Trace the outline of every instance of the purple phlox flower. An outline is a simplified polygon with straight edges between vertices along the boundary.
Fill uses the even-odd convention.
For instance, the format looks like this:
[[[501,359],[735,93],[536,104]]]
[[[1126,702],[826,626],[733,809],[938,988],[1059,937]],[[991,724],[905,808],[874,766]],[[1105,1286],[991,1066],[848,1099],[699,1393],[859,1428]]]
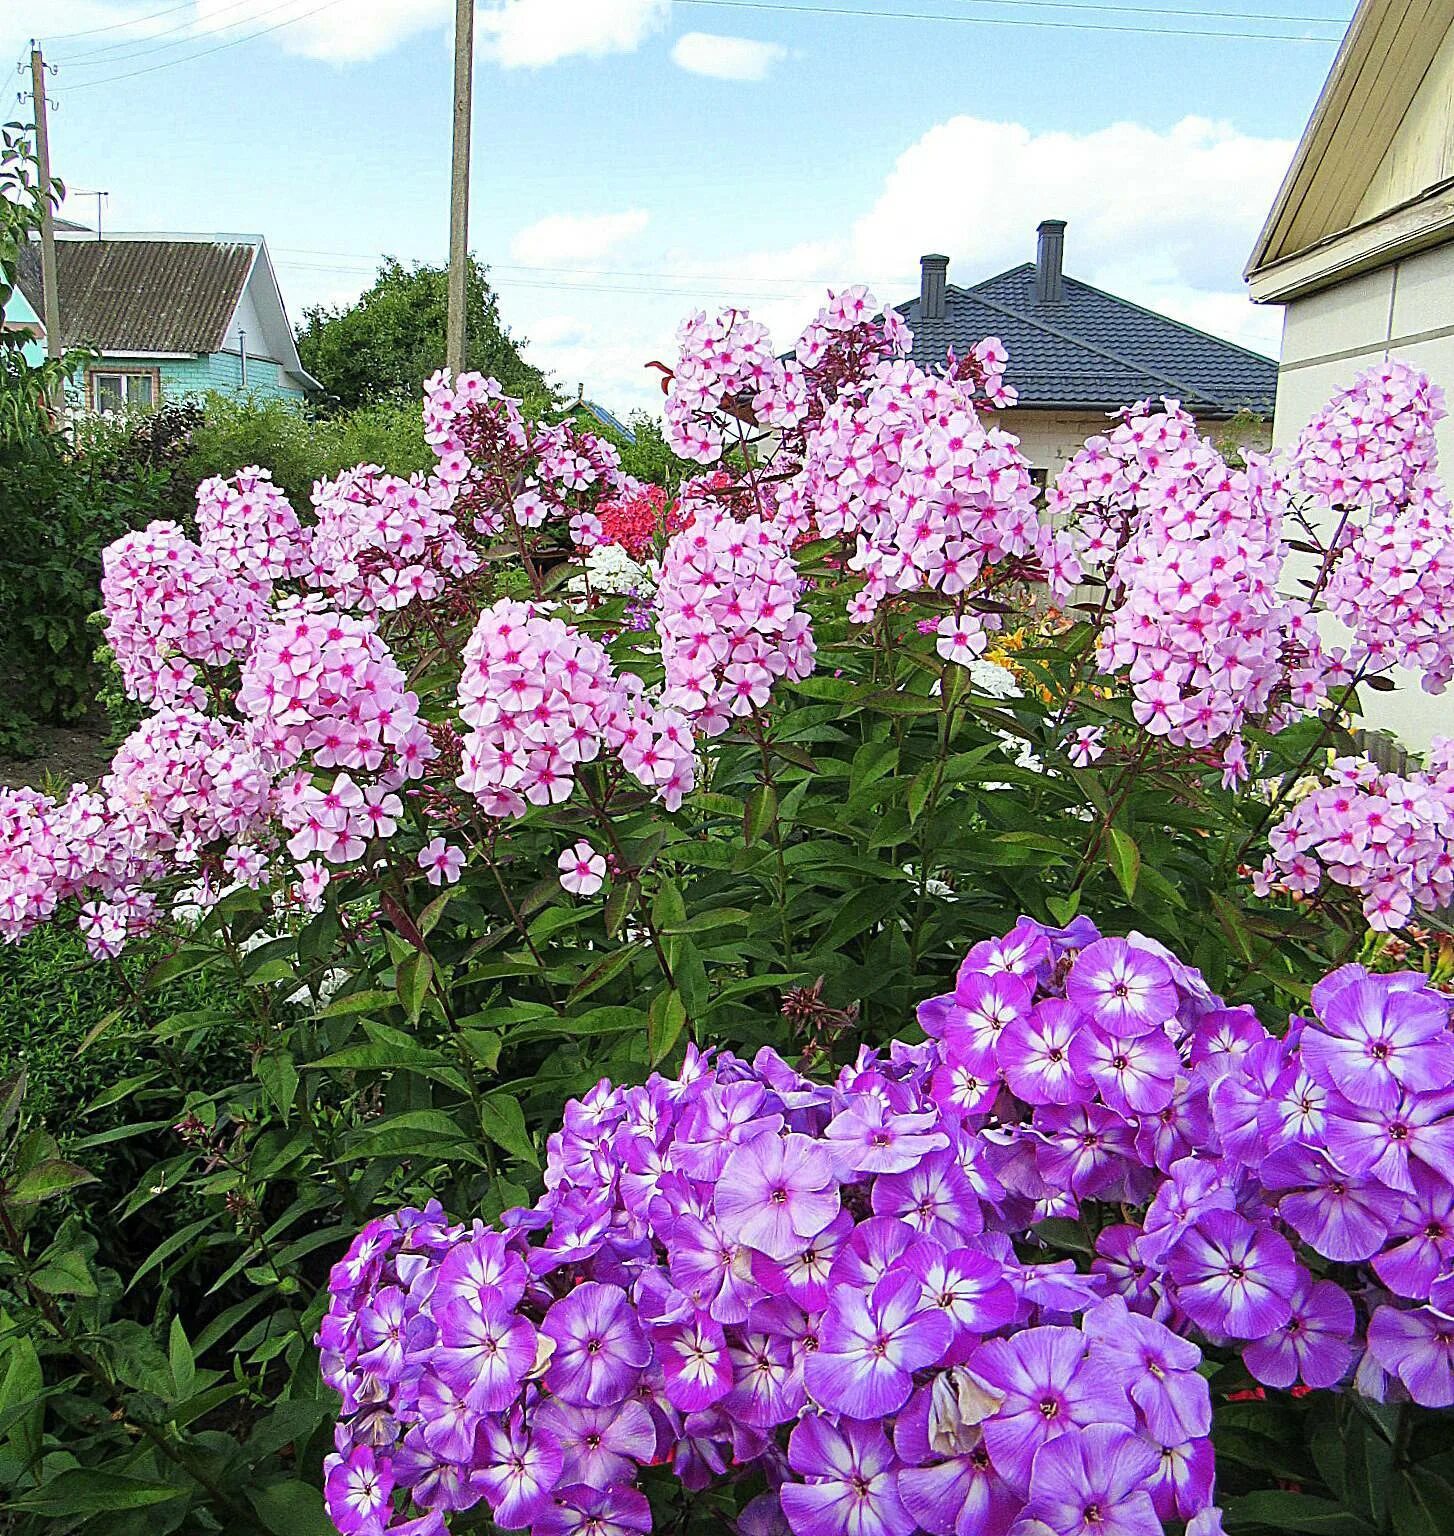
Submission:
[[[1022,1504],[993,1469],[987,1448],[981,1442],[965,1453],[945,1460],[899,1468],[897,1489],[902,1503],[919,1528],[936,1536],[1005,1536],[1016,1519]],[[898,1450],[898,1426],[896,1422],[895,1445]]]
[[[1220,1163],[1189,1156],[1173,1165],[1168,1180],[1161,1185],[1147,1210],[1138,1247],[1139,1257],[1146,1263],[1159,1264],[1167,1251],[1195,1221],[1212,1210],[1233,1210],[1235,1206],[1235,1189],[1224,1166]]]
[[[1051,947],[1046,931],[1033,920],[1022,916],[1007,935],[980,941],[971,947],[960,968],[961,977],[977,971],[991,974],[1005,970],[1030,982],[1050,955]]]
[[[965,1062],[978,1070],[993,1073],[996,1047],[1002,1030],[1011,1023],[1029,1014],[1032,996],[1031,987],[1023,980],[1007,970],[987,975],[976,973],[962,978],[948,1005],[934,1021],[942,1026],[936,1031],[925,1025],[925,1033],[942,1035],[947,1056],[952,1061]],[[922,1025],[928,1004],[920,1004],[919,1015]]]
[[[1268,1150],[1268,1128],[1276,1120],[1279,1085],[1287,1063],[1286,1042],[1270,1038],[1246,1051],[1234,1067],[1211,1084],[1210,1103],[1217,1135],[1224,1153],[1244,1166],[1255,1168]]]
[[[633,1536],[651,1531],[651,1514],[647,1498],[635,1489],[616,1486],[600,1489],[583,1485],[558,1490],[532,1523],[533,1536]]]
[[[457,1463],[468,1463],[481,1414],[469,1406],[465,1387],[457,1387],[432,1370],[426,1370],[420,1380],[417,1402],[418,1416],[424,1427],[424,1440],[429,1450]]]
[[[456,1298],[468,1300],[477,1310],[485,1310],[492,1302],[507,1309],[514,1308],[523,1296],[528,1278],[525,1263],[503,1235],[495,1232],[486,1232],[453,1248],[440,1264],[435,1289],[435,1306]]]
[[[1213,1210],[1204,1215],[1182,1235],[1170,1254],[1168,1268],[1180,1308],[1199,1327],[1211,1334],[1241,1339],[1260,1339],[1283,1325],[1291,1315],[1290,1296],[1297,1272],[1295,1257],[1285,1238],[1269,1228],[1257,1227],[1233,1211]]]
[[[1355,1104],[1386,1110],[1394,1107],[1402,1093],[1444,1089],[1454,1080],[1454,1037],[1448,1032],[1449,1002],[1428,988],[1391,987],[1385,977],[1370,977],[1345,984],[1326,1000],[1320,1015],[1321,1029],[1309,1027],[1302,1036],[1301,1054],[1314,1078],[1340,1091]]]
[[[1115,1424],[1094,1424],[1073,1435],[1063,1435],[1047,1444],[1036,1454],[1025,1514],[1027,1519],[1040,1521],[1057,1536],[1161,1536],[1161,1528],[1148,1489],[1158,1470],[1158,1453],[1149,1443]]]
[[[581,1484],[602,1488],[614,1483],[630,1483],[635,1475],[634,1466],[649,1463],[657,1452],[657,1432],[648,1411],[639,1401],[629,1398],[603,1407],[578,1406],[551,1399],[537,1407],[532,1424],[555,1440],[563,1457],[559,1480],[567,1486]]]
[[[692,1107],[679,1130],[673,1152],[674,1165],[692,1178],[714,1181],[719,1178],[732,1151],[745,1140],[764,1132],[780,1130],[783,1121],[779,1115],[758,1115],[766,1099],[763,1087],[751,1081],[724,1084],[712,1083]]]
[[[1454,1090],[1434,1093],[1404,1094],[1388,1109],[1358,1106],[1336,1092],[1330,1100],[1327,1125],[1327,1152],[1334,1162],[1354,1174],[1367,1174],[1390,1189],[1415,1194],[1413,1167],[1422,1162],[1446,1182],[1454,1181]]]
[[[779,1494],[775,1491],[769,1491],[754,1498],[741,1510],[735,1522],[736,1536],[788,1536],[790,1529],[782,1510]]]
[[[1300,1058],[1285,1067],[1276,1081],[1273,1098],[1264,1111],[1261,1120],[1270,1146],[1274,1148],[1297,1142],[1318,1146],[1324,1138],[1327,1107],[1331,1092],[1326,1085],[1314,1080]]]
[[[1052,1326],[1027,1329],[1008,1339],[992,1339],[979,1347],[969,1365],[980,1388],[999,1400],[999,1406],[983,1423],[985,1440],[995,1470],[1022,1497],[1028,1490],[1036,1454],[1048,1441],[1097,1423],[1134,1427],[1134,1409],[1117,1374],[1087,1352],[1087,1339],[1075,1328]]]
[[[1103,1277],[1113,1293],[1121,1296],[1138,1311],[1149,1310],[1152,1294],[1152,1280],[1149,1266],[1138,1250],[1142,1229],[1132,1224],[1115,1224],[1102,1229],[1095,1241],[1096,1255],[1091,1264],[1092,1273]]]
[[[1278,1330],[1245,1346],[1242,1359],[1253,1376],[1266,1385],[1285,1389],[1299,1381],[1311,1388],[1329,1388],[1341,1381],[1354,1360],[1352,1341],[1356,1320],[1353,1304],[1346,1292],[1332,1281],[1317,1281],[1300,1267],[1290,1299],[1291,1317]]]
[[[1454,1265],[1454,1190],[1443,1180],[1417,1165],[1413,1169],[1414,1194],[1405,1195],[1396,1214],[1391,1216],[1388,1225],[1394,1236],[1404,1239],[1373,1258],[1373,1268],[1385,1285],[1398,1295],[1420,1301],[1429,1299],[1434,1282]]]
[[[388,1461],[377,1458],[373,1450],[366,1446],[357,1446],[346,1457],[332,1456],[325,1465],[325,1499],[329,1514],[342,1536],[354,1536],[379,1530],[390,1512],[394,1478]]]
[[[1090,1307],[1103,1298],[1106,1286],[1099,1276],[1079,1273],[1073,1260],[1022,1262],[1012,1255],[1001,1261],[1005,1275],[1018,1299],[1018,1314],[1022,1319],[1032,1312],[1037,1323],[1064,1322]]]
[[[1116,1363],[1129,1385],[1129,1392],[1151,1439],[1164,1446],[1204,1438],[1211,1433],[1212,1412],[1209,1387],[1197,1369],[1201,1362],[1201,1350],[1153,1319],[1130,1312],[1121,1296],[1103,1301],[1086,1314],[1083,1327],[1098,1357]]]
[[[737,1148],[728,1159],[715,1192],[714,1206],[723,1235],[781,1260],[802,1248],[803,1241],[824,1229],[838,1213],[840,1197],[831,1159],[824,1147],[805,1136],[791,1133],[783,1137],[772,1133],[757,1136]]]
[[[944,1111],[964,1116],[973,1116],[987,1113],[993,1106],[1000,1092],[1000,1078],[997,1070],[992,1067],[981,1070],[965,1062],[946,1062],[936,1066],[931,1077],[930,1092],[935,1103]]]
[[[950,1151],[928,1153],[917,1166],[904,1173],[880,1175],[874,1182],[871,1200],[875,1215],[896,1217],[919,1233],[951,1246],[983,1230],[983,1214],[968,1179]]]
[[[521,1415],[515,1414],[506,1422],[491,1420],[482,1425],[476,1451],[477,1468],[475,1477],[490,1506],[494,1523],[503,1529],[516,1530],[530,1525],[546,1505],[561,1476],[564,1454],[549,1433],[537,1427],[527,1428]]]
[[[1320,1154],[1306,1147],[1288,1146],[1273,1153],[1263,1162],[1259,1178],[1266,1189],[1277,1193],[1277,1214],[1318,1253],[1336,1262],[1349,1263],[1368,1259],[1382,1248],[1404,1199],[1366,1178],[1349,1177]]]
[[[1454,1321],[1427,1308],[1407,1311],[1383,1305],[1375,1310],[1368,1327],[1368,1348],[1382,1368],[1399,1379],[1415,1403],[1428,1408],[1443,1408],[1454,1405]]]
[[[665,1376],[665,1394],[674,1407],[687,1412],[701,1411],[723,1397],[731,1388],[733,1375],[722,1327],[709,1317],[699,1313],[689,1322],[653,1330],[653,1342]]]
[[[995,1059],[1012,1092],[1029,1105],[1066,1104],[1087,1096],[1087,1087],[1072,1064],[1071,1051],[1077,1034],[1085,1027],[1085,1015],[1071,1003],[1053,998],[1036,1003],[1030,1013],[1009,1023],[999,1036]]]
[[[827,1105],[830,1092],[822,1085],[804,1076],[787,1062],[771,1046],[762,1046],[754,1056],[752,1063],[753,1075],[775,1093],[785,1110],[793,1112]]]
[[[835,1425],[821,1416],[809,1414],[798,1423],[789,1439],[789,1464],[806,1482],[784,1484],[780,1491],[783,1511],[795,1536],[910,1536],[915,1522],[903,1507],[896,1490],[895,1457],[881,1426],[847,1420]]]
[[[879,1099],[870,1097],[853,1101],[830,1121],[824,1134],[836,1177],[844,1181],[853,1173],[870,1174],[900,1173],[913,1168],[926,1153],[947,1147],[950,1139],[942,1129],[938,1129],[939,1116],[932,1112],[917,1114],[894,1114]]]
[[[434,1511],[456,1511],[471,1508],[487,1493],[471,1465],[474,1450],[463,1460],[453,1459],[432,1448],[420,1428],[410,1431],[393,1452],[392,1465],[397,1487],[407,1488],[411,1499],[419,1508]],[[397,1530],[397,1526],[388,1526],[390,1532]]]
[[[385,1381],[396,1382],[403,1376],[406,1358],[405,1339],[409,1320],[405,1295],[399,1287],[381,1288],[357,1314],[358,1348],[357,1365]]]
[[[905,1252],[903,1263],[920,1279],[923,1305],[941,1310],[953,1325],[956,1337],[946,1357],[951,1360],[964,1359],[979,1335],[990,1333],[1012,1322],[1017,1312],[1016,1298],[999,1262],[983,1252],[962,1247],[948,1250],[933,1240],[921,1239]]]
[[[723,1325],[744,1322],[752,1305],[765,1298],[768,1292],[754,1277],[755,1249],[726,1237],[714,1221],[679,1217],[671,1229],[671,1278],[692,1298],[695,1306]]]
[[[1066,979],[1066,996],[1109,1034],[1132,1037],[1151,1032],[1175,1016],[1178,1000],[1170,969],[1162,958],[1119,938],[1102,938],[1079,953]]]
[[[1125,1115],[1153,1112],[1170,1103],[1180,1062],[1176,1049],[1163,1031],[1154,1030],[1139,1036],[1112,1035],[1097,1027],[1079,1030],[1072,1045],[1072,1063],[1078,1075],[1094,1083],[1107,1107]]]
[[[690,1298],[673,1284],[668,1274],[654,1265],[641,1271],[637,1277],[631,1293],[642,1323],[652,1328],[689,1322],[697,1313]]]
[[[551,1392],[570,1403],[602,1405],[618,1402],[630,1392],[638,1374],[651,1359],[650,1347],[626,1295],[619,1287],[588,1281],[551,1306],[540,1329],[556,1346],[544,1380]]]
[[[885,1276],[869,1293],[847,1289],[835,1294],[820,1326],[818,1350],[807,1357],[803,1370],[807,1390],[821,1407],[862,1419],[878,1418],[898,1410],[908,1399],[912,1386],[911,1373],[940,1359],[951,1344],[955,1329],[942,1310],[924,1305],[919,1278],[906,1271]]]
[[[860,1223],[847,1235],[831,1265],[829,1279],[830,1296],[841,1287],[852,1287],[862,1291],[868,1291],[895,1266],[895,1262],[916,1239],[915,1230],[902,1221],[885,1215]]]
[[[726,1472],[729,1460],[723,1449],[730,1432],[714,1408],[702,1414],[691,1415],[684,1423],[683,1431],[675,1446],[672,1457],[673,1472],[689,1491],[701,1491]]]
[[[755,1428],[770,1428],[794,1418],[804,1405],[805,1397],[802,1374],[796,1367],[791,1339],[785,1335],[760,1329],[742,1332],[729,1346],[733,1375],[733,1387],[722,1403],[722,1412],[732,1419]],[[754,1318],[767,1312],[770,1304],[754,1309]]]
[[[1187,1525],[1185,1536],[1226,1536],[1221,1509],[1215,1506],[1210,1506],[1194,1514]]]
[[[1149,1487],[1158,1518],[1164,1521],[1191,1520],[1210,1505],[1215,1481],[1215,1457],[1210,1439],[1197,1439],[1178,1445],[1160,1446],[1157,1471]]]
[[[1136,1154],[1165,1174],[1174,1164],[1200,1147],[1214,1153],[1221,1150],[1214,1134],[1207,1083],[1200,1078],[1179,1076],[1174,1080],[1171,1098],[1153,1113],[1141,1116],[1135,1139]]]
[[[1036,1109],[1033,1120],[1034,1131],[1041,1140],[1036,1159],[1040,1174],[1053,1191],[1068,1189],[1080,1199],[1106,1193],[1125,1170],[1134,1153],[1134,1129],[1116,1112],[1097,1103],[1083,1103],[1066,1106],[1046,1106]]]
[[[465,1394],[468,1405],[474,1412],[498,1412],[509,1406],[536,1360],[536,1333],[531,1324],[492,1299],[488,1313],[480,1313],[465,1299],[449,1300],[439,1315],[440,1341],[430,1354],[430,1364],[445,1381]]]
[[[1201,1017],[1191,1038],[1189,1057],[1191,1066],[1210,1082],[1232,1070],[1251,1048],[1268,1040],[1268,1034],[1251,1007],[1243,1006],[1217,1010]]]
[[[807,1311],[819,1311],[827,1304],[831,1269],[840,1248],[854,1228],[852,1216],[841,1210],[832,1222],[787,1258],[777,1261],[755,1252],[752,1259],[753,1278],[772,1295],[786,1295]]]

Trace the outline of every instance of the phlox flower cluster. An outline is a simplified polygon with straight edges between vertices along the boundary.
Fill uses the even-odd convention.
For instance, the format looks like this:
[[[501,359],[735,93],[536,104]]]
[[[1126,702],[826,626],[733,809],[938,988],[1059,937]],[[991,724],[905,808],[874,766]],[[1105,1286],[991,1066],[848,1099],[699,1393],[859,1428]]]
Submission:
[[[1108,614],[1097,644],[1097,663],[1103,673],[1125,673],[1136,718],[1148,732],[1178,746],[1223,748],[1229,781],[1245,776],[1240,732],[1249,720],[1277,727],[1326,702],[1330,680],[1347,678],[1346,663],[1321,647],[1305,603],[1285,599],[1277,592],[1287,549],[1282,537],[1287,497],[1269,461],[1250,454],[1246,469],[1233,470],[1175,401],[1130,409],[1109,433],[1091,440],[1061,473],[1048,503],[1051,515],[1075,520],[1080,558],[1108,588]]]
[[[463,373],[456,379],[445,369],[424,383],[425,438],[438,456],[438,479],[454,489],[456,519],[486,537],[512,528],[533,529],[553,520],[568,522],[571,539],[580,548],[587,550],[603,540],[596,509],[599,499],[634,491],[637,483],[621,472],[619,452],[606,440],[580,430],[570,421],[554,424],[527,421],[519,401],[506,395],[498,382],[475,373]]]
[[[685,720],[671,709],[654,710],[634,674],[617,675],[607,653],[595,640],[530,604],[505,598],[484,610],[464,650],[458,697],[461,716],[470,729],[465,736],[459,786],[475,796],[487,816],[522,816],[528,804],[550,805],[568,799],[575,787],[576,768],[606,753],[618,754],[625,769],[674,808],[695,781],[691,734]]]
[[[637,563],[646,561],[655,553],[659,541],[679,531],[684,524],[679,504],[670,500],[662,487],[643,483],[622,494],[601,502],[597,511],[602,538],[607,544],[619,546]]]
[[[768,1487],[740,1528],[816,1536],[1159,1534],[1165,1525],[1218,1533],[1204,1347],[1236,1353],[1266,1386],[1329,1388],[1351,1379],[1366,1396],[1454,1404],[1454,1328],[1440,1308],[1454,1288],[1454,1056],[1449,1000],[1416,975],[1376,976],[1345,966],[1314,989],[1312,1014],[1276,1037],[1152,940],[1103,938],[1084,918],[1056,931],[1028,920],[969,951],[952,992],[920,1005],[926,1043],[863,1051],[830,1085],[809,1080],[766,1047],[751,1062],[689,1050],[679,1077],[626,1089],[605,1082],[569,1107],[549,1146],[544,1197],[492,1228],[448,1221],[437,1205],[370,1223],[333,1271],[321,1335],[324,1377],[344,1399],[328,1476],[330,1512],[344,1533],[402,1529],[483,1503],[498,1526],[554,1536],[651,1529],[641,1469],[660,1465],[689,1490],[759,1475]],[[1090,1267],[1034,1258],[1037,1222],[1086,1216],[1097,1237]]]
[[[881,362],[866,379],[843,391],[807,436],[800,475],[789,496],[807,510],[819,534],[855,541],[849,568],[865,577],[848,610],[854,621],[869,622],[885,597],[926,589],[954,597],[974,591],[989,567],[1013,565],[1017,574],[1047,579],[1056,594],[1066,594],[1080,575],[1067,539],[1038,518],[1030,469],[1013,436],[979,421],[968,384],[928,374],[908,361]]]
[[[816,650],[808,614],[797,607],[802,585],[780,528],[756,515],[740,520],[702,503],[689,526],[672,538],[663,557],[656,599],[665,681],[662,704],[683,713],[708,738],[722,734],[734,720],[766,706],[776,678],[803,679],[812,672]]]
[[[1454,741],[1437,737],[1429,756],[1428,768],[1404,775],[1383,772],[1367,758],[1339,758],[1330,768],[1327,781],[1296,801],[1268,833],[1270,852],[1255,878],[1259,895],[1269,895],[1275,883],[1299,895],[1312,895],[1327,880],[1360,893],[1368,926],[1384,932],[1402,927],[1412,919],[1416,908],[1435,910],[1454,904]]]
[[[266,611],[268,584],[244,578],[190,539],[174,521],[156,521],[141,530],[124,535],[104,550],[101,590],[107,621],[105,632],[128,695],[143,703],[205,706],[206,692],[199,682],[198,664],[219,668],[244,656]]]
[[[401,609],[414,602],[431,602],[479,566],[479,557],[460,534],[450,508],[454,499],[454,489],[442,480],[418,475],[404,479],[371,465],[360,465],[316,486],[312,497],[316,518],[309,548],[308,584],[324,589],[334,601],[366,611]]]
[[[270,472],[253,465],[228,478],[214,477],[199,484],[196,494],[196,516],[200,547],[225,569],[246,582],[268,584],[301,576],[307,565],[309,540],[286,494],[273,483]],[[265,597],[268,587],[258,588]]]
[[[802,365],[796,360],[783,361],[775,355],[768,330],[743,310],[730,307],[712,318],[700,310],[684,320],[677,330],[678,359],[663,409],[666,444],[680,457],[703,465],[718,462],[727,443],[723,415],[736,421],[740,435],[749,427],[792,427],[807,415],[808,389]]]
[[[1454,510],[1438,473],[1435,428],[1447,415],[1442,391],[1413,366],[1393,358],[1367,370],[1329,402],[1301,433],[1292,455],[1291,477],[1296,488],[1324,506],[1332,531],[1333,561],[1324,593],[1328,609],[1353,633],[1353,664],[1378,673],[1395,664],[1416,670],[1426,691],[1440,693],[1454,675]]]

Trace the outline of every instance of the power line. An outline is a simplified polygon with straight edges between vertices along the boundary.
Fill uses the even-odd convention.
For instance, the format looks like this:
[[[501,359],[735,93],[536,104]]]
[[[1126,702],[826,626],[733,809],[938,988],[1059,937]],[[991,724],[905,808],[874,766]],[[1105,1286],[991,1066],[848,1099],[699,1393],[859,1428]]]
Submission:
[[[1020,6],[1043,9],[1121,13],[1154,19],[1163,16],[1175,16],[1209,20],[1247,20],[1259,22],[1286,22],[1347,27],[1347,18],[1320,16],[1291,15],[1279,13],[1161,6],[1149,7],[1107,3],[1102,0],[958,0],[958,3],[999,5],[1007,7]]]
[[[680,4],[729,9],[744,9],[765,12],[892,20],[932,21],[953,24],[1088,31],[1168,37],[1196,37],[1336,44],[1342,37],[1314,37],[1303,34],[1183,28],[1140,27],[1123,24],[1045,20],[1024,18],[948,15],[942,13],[881,10],[835,5],[831,6],[788,3],[784,0],[679,0]],[[1324,25],[1341,25],[1328,20]]]
[[[202,18],[193,17],[142,38],[129,38],[77,55],[62,58],[61,63],[66,67],[103,68],[152,53],[169,51],[190,41],[205,37],[212,31],[221,32],[259,20],[289,6],[298,4],[298,0],[283,0],[265,10],[241,17],[216,28],[211,25],[218,17],[252,4],[255,0],[233,0],[230,4],[213,11],[205,20],[205,30],[197,30],[204,25]],[[156,45],[159,39],[181,33],[192,34],[177,43]],[[85,62],[106,56],[100,64]]]
[[[183,57],[102,79],[85,81],[69,88],[73,92],[134,78],[194,61],[273,33],[343,4],[345,0],[325,0],[322,4],[298,15],[259,30]]]
[[[65,41],[70,39],[102,34],[122,28],[141,25],[151,20],[159,19],[191,7],[193,0],[182,0],[182,3],[171,6],[163,10],[139,17],[133,17],[97,27],[50,35],[47,40],[53,42]]]

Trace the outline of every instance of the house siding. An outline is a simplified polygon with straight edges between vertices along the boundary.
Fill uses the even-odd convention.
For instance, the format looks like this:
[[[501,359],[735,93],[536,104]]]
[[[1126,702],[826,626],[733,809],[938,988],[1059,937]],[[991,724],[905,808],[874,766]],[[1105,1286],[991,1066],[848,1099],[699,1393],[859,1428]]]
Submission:
[[[287,377],[279,365],[272,361],[248,355],[246,391],[242,387],[241,360],[236,353],[218,352],[185,359],[160,359],[141,357],[107,356],[93,366],[100,371],[133,369],[159,372],[162,403],[203,395],[212,392],[301,401],[306,398],[303,389]]]

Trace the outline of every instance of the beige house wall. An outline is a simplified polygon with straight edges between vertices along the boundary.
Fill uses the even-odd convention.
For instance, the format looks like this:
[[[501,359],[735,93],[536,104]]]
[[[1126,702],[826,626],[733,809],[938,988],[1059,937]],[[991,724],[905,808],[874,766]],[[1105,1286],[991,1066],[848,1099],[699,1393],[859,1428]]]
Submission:
[[[1114,424],[1114,416],[1101,412],[1061,412],[1014,408],[991,418],[991,413],[984,413],[986,420],[1019,438],[1022,451],[1034,469],[1043,471],[1051,481],[1091,437],[1106,433]],[[1271,424],[1237,431],[1235,446],[1265,449],[1271,444]],[[1226,422],[1208,421],[1203,424],[1204,432],[1220,444],[1229,427]]]

